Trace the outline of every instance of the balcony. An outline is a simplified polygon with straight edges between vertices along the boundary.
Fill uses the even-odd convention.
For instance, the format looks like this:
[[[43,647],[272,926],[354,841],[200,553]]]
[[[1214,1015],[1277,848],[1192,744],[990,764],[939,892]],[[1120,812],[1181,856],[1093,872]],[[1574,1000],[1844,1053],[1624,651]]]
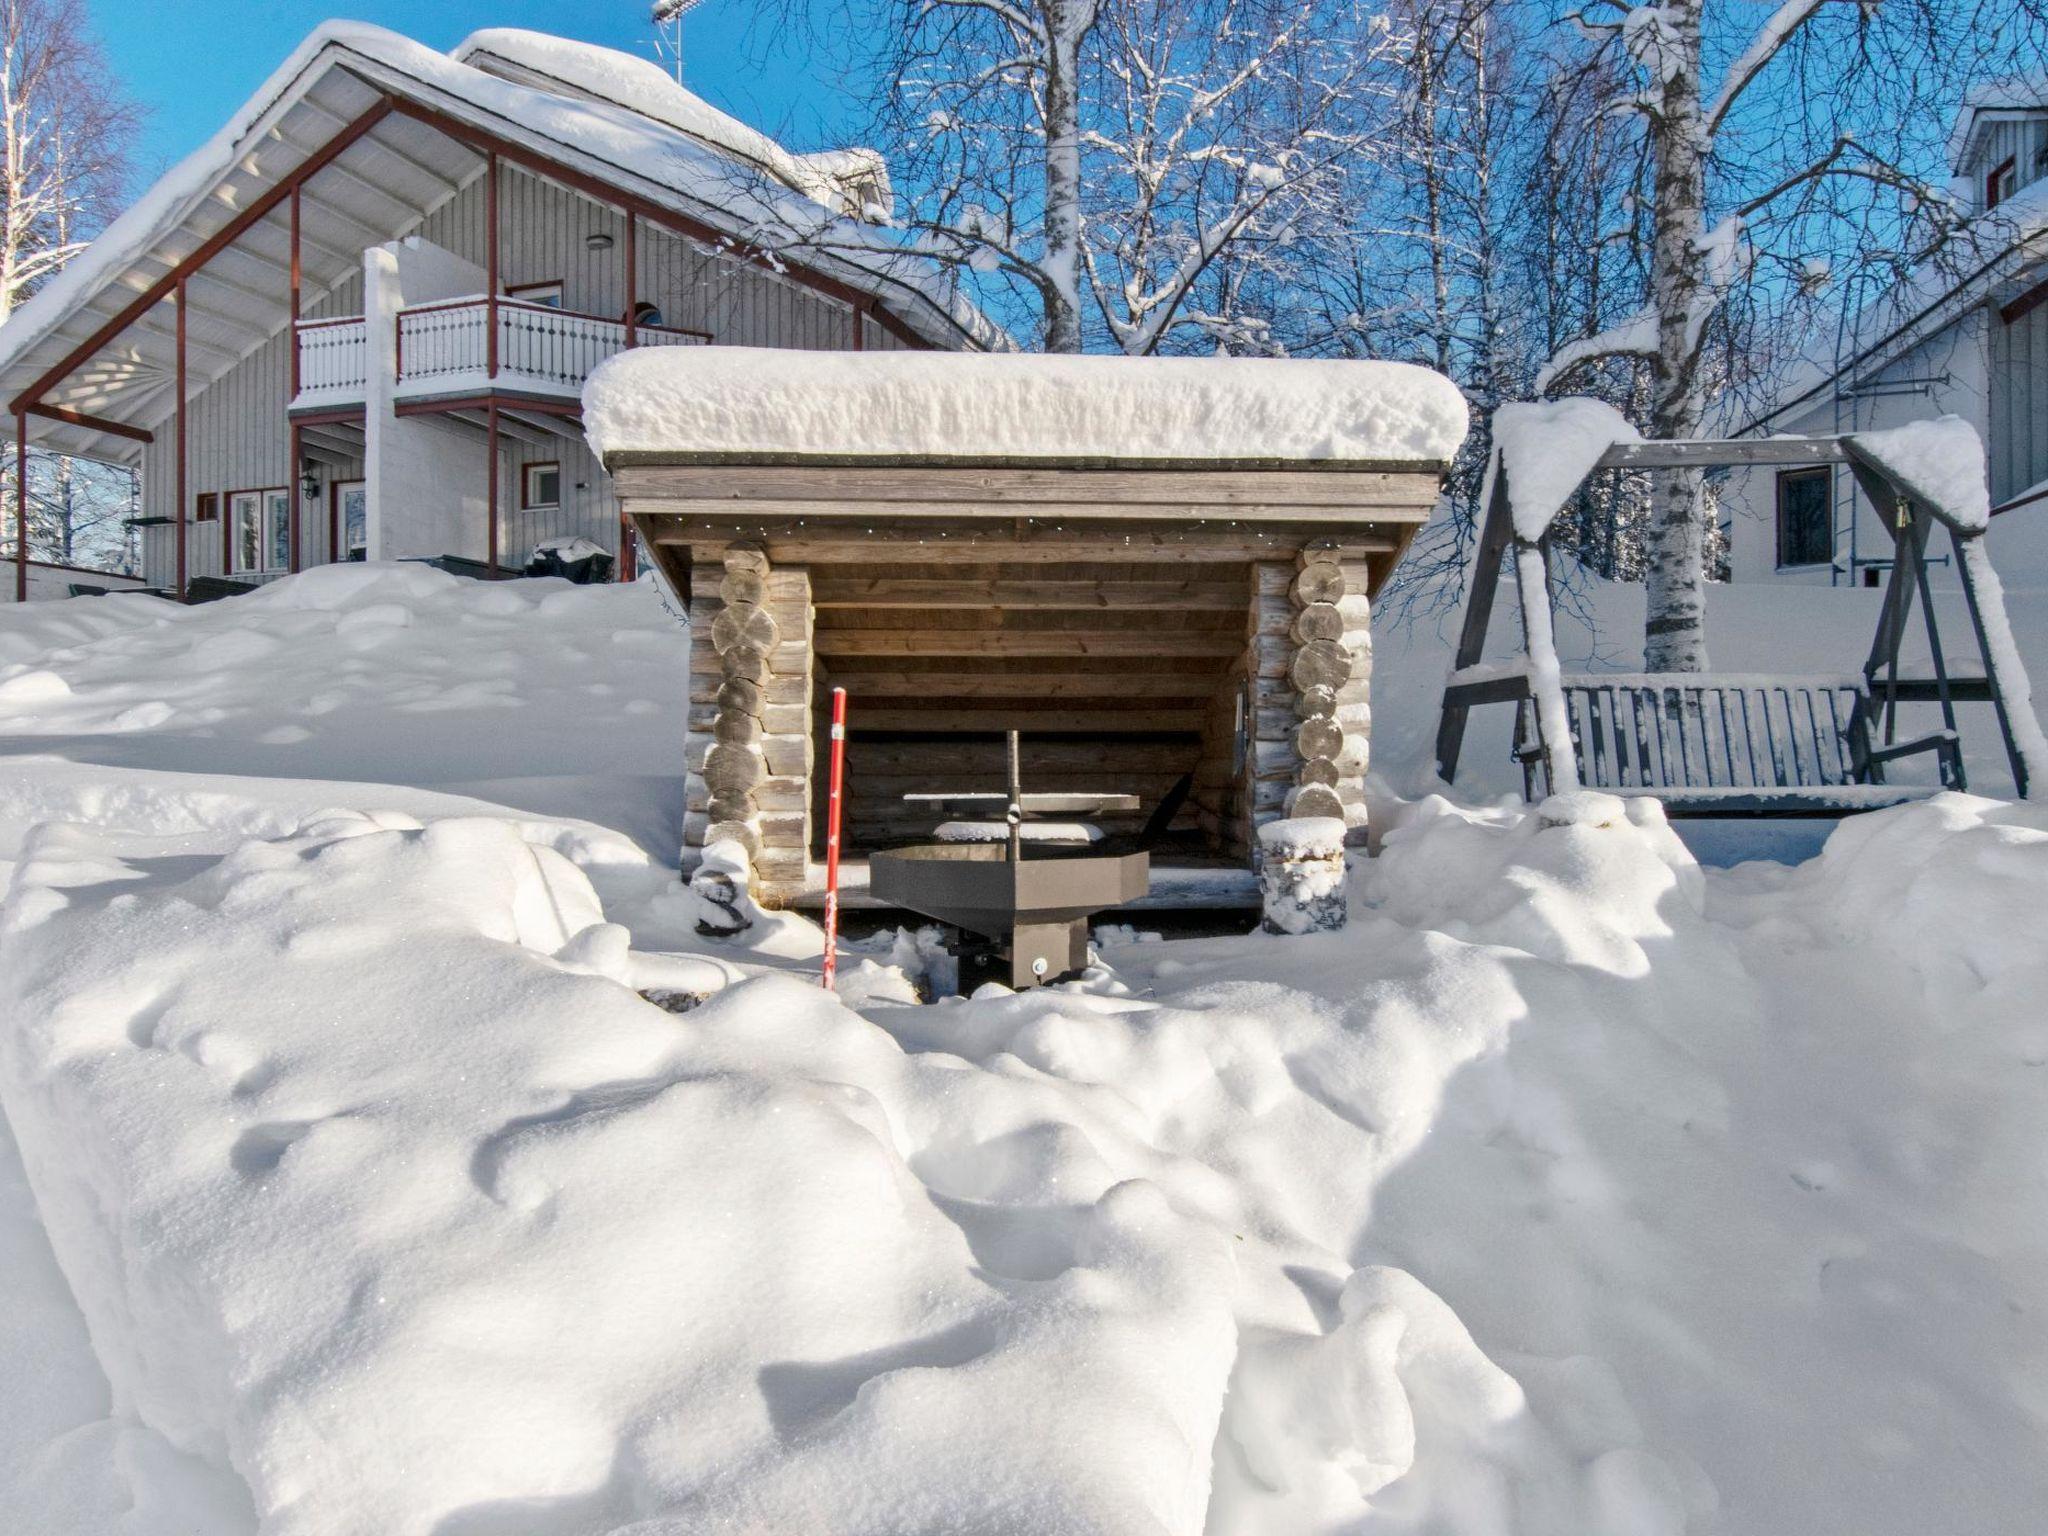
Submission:
[[[490,373],[490,301],[480,294],[401,310],[396,319],[396,397],[402,401],[470,397],[491,392],[576,400],[588,375],[604,360],[629,347],[626,324],[618,320],[501,297],[496,304],[498,337],[496,374]],[[298,323],[299,387],[293,410],[306,412],[360,405],[365,397],[369,373],[366,321],[361,316]],[[630,344],[638,347],[706,344],[710,338],[702,333],[664,326],[637,324]]]
[[[317,409],[360,404],[364,398],[368,376],[367,324],[362,316],[329,319],[301,321],[297,326],[299,394],[294,402],[294,409]]]

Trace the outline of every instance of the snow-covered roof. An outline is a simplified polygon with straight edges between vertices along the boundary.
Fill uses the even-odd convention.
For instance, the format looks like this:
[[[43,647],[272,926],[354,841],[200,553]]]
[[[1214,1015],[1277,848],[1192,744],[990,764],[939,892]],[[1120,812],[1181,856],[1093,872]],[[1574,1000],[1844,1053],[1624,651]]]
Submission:
[[[902,233],[839,216],[847,187],[874,196],[873,167],[860,151],[811,159],[789,155],[631,57],[525,33],[483,32],[465,42],[474,64],[373,25],[336,21],[320,25],[211,139],[174,167],[0,328],[0,400],[11,400],[201,246],[389,96],[441,115],[679,214],[739,245],[806,247],[786,261],[874,301],[924,340],[943,346],[1005,344],[999,332],[957,293],[951,279],[908,248]],[[362,247],[406,234],[481,172],[482,156],[426,121],[394,112],[345,148],[316,182],[308,232],[335,217],[347,234],[305,254],[309,300],[359,270]],[[200,388],[264,344],[287,324],[287,212],[281,204],[199,268],[188,283],[192,385]],[[148,428],[170,415],[170,326],[155,319],[140,321],[98,352],[49,402]],[[63,450],[133,460],[136,445],[62,422],[41,421],[35,437]],[[631,99],[624,105],[596,97],[607,81]],[[664,82],[657,93],[636,66]]]
[[[703,145],[737,157],[825,207],[859,218],[868,212],[870,191],[877,184],[886,198],[886,164],[875,150],[849,149],[801,155],[790,152],[772,138],[702,100],[650,60],[604,47],[518,28],[488,28],[473,33],[452,49],[450,57],[505,79],[624,108],[670,128]]]
[[[617,355],[592,374],[583,394],[586,432],[598,455],[644,454],[1157,461],[1324,461],[1439,466],[1453,457],[1467,430],[1467,405],[1455,386],[1439,374],[1408,364],[1360,361],[940,353],[848,353],[729,348],[667,348]]]
[[[1973,156],[1979,129],[2004,114],[2048,110],[2048,75],[2032,74],[1983,83],[1968,92],[1952,126],[1947,143],[1947,160],[1952,171],[1960,172]]]

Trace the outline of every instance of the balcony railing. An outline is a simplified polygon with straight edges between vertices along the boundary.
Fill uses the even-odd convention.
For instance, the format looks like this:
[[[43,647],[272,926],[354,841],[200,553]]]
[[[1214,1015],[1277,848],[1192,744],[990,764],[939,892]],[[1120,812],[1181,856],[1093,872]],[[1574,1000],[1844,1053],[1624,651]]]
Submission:
[[[498,329],[497,386],[574,397],[590,373],[607,358],[628,348],[627,328],[623,321],[500,297],[497,303]],[[456,391],[481,392],[492,387],[488,339],[491,303],[480,295],[404,309],[397,317],[397,383],[401,392],[415,397]],[[358,317],[301,321],[297,328],[300,406],[355,405],[364,399],[369,369],[366,321]],[[709,335],[672,327],[636,323],[631,345],[638,347],[706,344]]]
[[[599,363],[628,347],[627,327],[619,320],[503,298],[497,301],[498,346],[497,383],[574,395]],[[435,387],[487,386],[489,371],[489,301],[477,296],[411,308],[398,314],[397,369],[399,387],[409,393],[431,392]],[[633,343],[638,346],[703,344],[710,339],[703,334],[664,326],[635,325]]]
[[[297,324],[299,388],[302,395],[331,397],[340,400],[361,400],[368,378],[366,322],[361,316],[302,321]]]

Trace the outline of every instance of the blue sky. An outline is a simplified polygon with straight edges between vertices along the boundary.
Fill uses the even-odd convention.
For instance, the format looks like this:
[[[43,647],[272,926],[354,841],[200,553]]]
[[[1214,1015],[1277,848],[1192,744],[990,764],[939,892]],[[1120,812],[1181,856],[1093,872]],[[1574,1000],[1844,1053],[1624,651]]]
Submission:
[[[119,76],[152,113],[140,150],[138,172],[141,185],[210,136],[318,22],[338,14],[385,26],[442,50],[481,26],[521,26],[650,54],[646,0],[275,0],[222,0],[210,5],[187,0],[89,0],[97,27]],[[753,0],[706,0],[686,21],[686,81],[698,94],[755,125],[783,135],[798,149],[843,143],[849,112],[838,91],[831,62],[764,48],[748,34]]]

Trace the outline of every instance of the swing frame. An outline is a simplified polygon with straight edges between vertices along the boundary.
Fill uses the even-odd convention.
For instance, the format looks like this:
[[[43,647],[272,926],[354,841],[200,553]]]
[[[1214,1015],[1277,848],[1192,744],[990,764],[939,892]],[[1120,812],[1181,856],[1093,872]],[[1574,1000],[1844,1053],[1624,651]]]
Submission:
[[[2010,700],[2030,697],[2025,680],[2005,677],[1987,630],[1987,604],[1997,607],[1992,621],[2005,630],[2002,594],[1980,590],[1969,549],[1986,531],[1891,473],[1850,434],[1745,440],[1638,441],[1611,446],[1587,475],[1618,469],[1796,467],[1845,464],[1878,513],[1896,551],[1851,723],[1842,730],[1847,785],[1796,782],[1773,742],[1774,780],[1739,786],[1669,782],[1636,786],[1633,792],[1655,794],[1669,814],[1706,816],[1839,815],[1901,802],[1931,791],[1902,784],[1893,795],[1861,787],[1886,785],[1886,764],[1919,752],[1935,752],[1941,761],[1943,787],[1965,789],[1955,705],[1989,701],[1994,707],[2019,798],[2048,771],[2048,763],[2031,763],[2014,731]],[[1510,701],[1518,706],[1517,756],[1524,763],[1527,798],[1580,788],[1584,779],[1567,693],[1620,686],[1656,692],[1720,687],[1715,674],[1571,675],[1535,664],[1538,653],[1549,652],[1555,600],[1550,535],[1531,542],[1515,529],[1505,463],[1496,447],[1474,572],[1452,673],[1445,687],[1436,746],[1438,774],[1453,783],[1471,709]],[[1984,671],[1980,677],[1951,676],[1947,669],[1927,574],[1926,549],[1937,523],[1947,530]],[[1480,665],[1504,566],[1511,555],[1521,609],[1523,664],[1511,673]],[[1899,652],[1917,597],[1933,662],[1931,678],[1901,677]],[[1903,744],[1896,739],[1900,704],[1937,703],[1942,711],[1942,730]],[[1854,688],[1855,678],[1782,679],[1794,689]],[[1595,784],[1625,795],[1630,788]]]

